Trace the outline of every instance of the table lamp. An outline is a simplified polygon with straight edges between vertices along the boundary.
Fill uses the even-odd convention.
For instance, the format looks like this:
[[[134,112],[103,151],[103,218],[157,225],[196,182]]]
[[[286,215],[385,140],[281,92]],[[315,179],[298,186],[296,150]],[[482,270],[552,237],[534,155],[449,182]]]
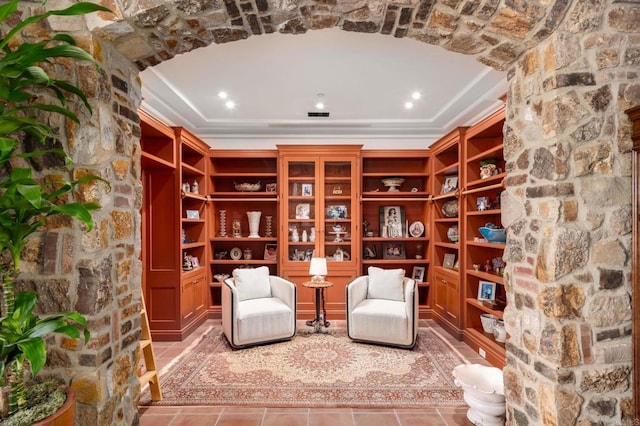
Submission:
[[[319,283],[324,282],[324,278],[327,274],[327,263],[326,258],[312,258],[310,264],[309,272],[312,277],[311,281],[315,283]]]

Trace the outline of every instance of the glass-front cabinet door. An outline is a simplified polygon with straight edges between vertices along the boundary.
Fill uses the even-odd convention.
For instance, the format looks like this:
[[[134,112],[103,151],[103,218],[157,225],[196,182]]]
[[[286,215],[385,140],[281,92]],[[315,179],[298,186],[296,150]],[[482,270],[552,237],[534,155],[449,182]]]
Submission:
[[[309,269],[311,257],[323,257],[327,259],[328,271],[326,279],[335,285],[326,290],[326,309],[334,319],[344,319],[344,286],[357,276],[357,266],[360,254],[359,197],[359,183],[358,172],[360,147],[322,147],[280,146],[280,159],[281,217],[282,217],[280,237],[281,275],[298,284],[298,310],[301,316],[313,312],[313,292],[302,287],[302,283],[310,280]]]

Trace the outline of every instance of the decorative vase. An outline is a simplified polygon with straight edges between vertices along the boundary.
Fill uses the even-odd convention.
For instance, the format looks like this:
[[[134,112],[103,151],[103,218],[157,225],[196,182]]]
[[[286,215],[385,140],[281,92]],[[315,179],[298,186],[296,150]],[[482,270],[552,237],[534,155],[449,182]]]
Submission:
[[[447,237],[451,243],[457,243],[459,239],[458,227],[456,226],[452,226],[448,229],[447,233]]]
[[[467,417],[473,425],[496,426],[504,426],[506,410],[504,391],[503,373],[500,369],[493,367],[489,367],[477,364],[461,364],[454,368],[453,375],[455,378],[454,382],[457,386],[462,387],[464,393],[463,397],[469,408],[467,412]]]
[[[308,240],[308,234],[306,228],[302,233],[302,237],[301,241],[303,242],[307,242]]]
[[[315,242],[316,236],[315,231],[315,227],[311,227],[310,231],[309,240],[311,242]]]
[[[298,242],[299,240],[299,235],[298,231],[296,227],[293,227],[292,232],[291,241],[294,242]]]
[[[260,238],[259,232],[259,228],[261,213],[260,211],[248,211],[247,214],[249,224],[249,228],[250,232],[248,238]]]

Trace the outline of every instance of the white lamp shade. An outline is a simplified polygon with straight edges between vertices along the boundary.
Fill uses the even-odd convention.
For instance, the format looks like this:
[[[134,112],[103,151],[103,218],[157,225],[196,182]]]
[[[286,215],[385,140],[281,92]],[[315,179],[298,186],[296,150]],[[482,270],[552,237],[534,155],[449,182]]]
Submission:
[[[309,274],[314,275],[327,276],[327,262],[325,258],[312,258],[310,264]]]

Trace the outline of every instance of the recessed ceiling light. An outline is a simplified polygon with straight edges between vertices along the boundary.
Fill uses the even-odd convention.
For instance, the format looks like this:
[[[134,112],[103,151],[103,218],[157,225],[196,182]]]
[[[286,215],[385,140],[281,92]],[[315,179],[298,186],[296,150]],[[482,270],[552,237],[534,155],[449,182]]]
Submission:
[[[325,107],[324,98],[324,94],[322,93],[318,93],[316,96],[317,99],[315,104],[315,108],[319,110],[323,110]]]
[[[220,91],[219,93],[218,91],[218,97],[221,99],[227,99],[228,95],[228,93],[224,91]]]
[[[228,100],[225,104],[226,108],[230,110],[235,109],[236,104],[235,103],[234,101],[230,100]]]
[[[323,110],[325,107],[324,103],[322,101],[318,101],[315,105],[316,109]]]
[[[414,105],[413,102],[408,101],[404,103],[404,105],[405,109],[410,110],[408,109],[412,109]]]
[[[411,96],[413,98],[411,99],[417,100],[421,98],[421,93],[417,91],[414,91]]]

